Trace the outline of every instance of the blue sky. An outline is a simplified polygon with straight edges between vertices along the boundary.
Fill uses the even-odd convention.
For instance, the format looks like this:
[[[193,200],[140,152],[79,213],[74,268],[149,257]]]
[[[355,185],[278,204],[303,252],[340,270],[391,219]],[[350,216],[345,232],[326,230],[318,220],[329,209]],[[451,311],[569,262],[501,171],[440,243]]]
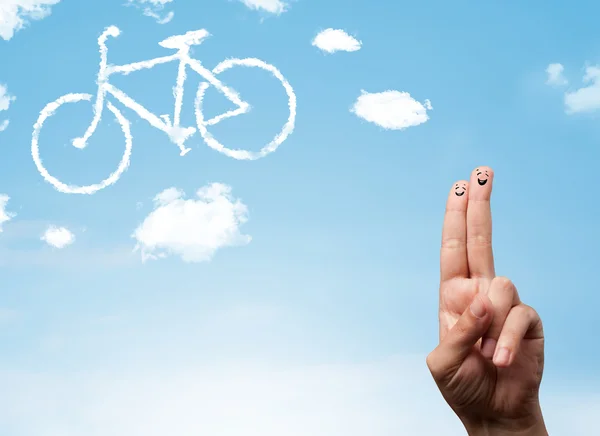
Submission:
[[[544,323],[547,342],[542,404],[551,434],[590,435],[600,406],[596,337],[598,244],[597,164],[600,160],[600,81],[595,66],[600,64],[599,5],[588,2],[503,2],[497,5],[436,1],[428,2],[297,0],[278,10],[276,1],[263,0],[263,8],[249,8],[251,0],[175,0],[144,14],[150,4],[125,6],[126,0],[39,0],[35,20],[16,7],[37,1],[3,0],[0,6],[0,94],[14,97],[0,115],[10,123],[0,134],[0,192],[8,196],[0,241],[0,266],[3,278],[0,310],[0,433],[9,436],[64,435],[324,435],[463,434],[460,424],[443,401],[427,371],[424,356],[436,346],[439,239],[445,200],[450,185],[481,164],[495,169],[493,208],[496,271],[513,279],[524,301],[538,310]],[[182,158],[167,135],[115,103],[132,125],[133,147],[130,167],[116,183],[92,195],[65,195],[43,180],[31,157],[32,129],[43,106],[67,93],[95,93],[99,58],[97,39],[108,25],[118,26],[123,34],[108,41],[108,61],[116,65],[172,54],[156,44],[169,36],[204,28],[213,35],[191,52],[210,69],[226,58],[256,57],[276,66],[291,84],[298,99],[295,131],[276,151],[256,161],[234,160],[206,146],[197,134],[185,143],[193,150]],[[40,136],[40,152],[51,173],[71,184],[97,183],[115,169],[124,148],[123,134],[108,111],[85,151],[73,149],[68,141],[82,134],[92,118],[91,105],[82,101],[55,113]],[[254,106],[252,112],[214,126],[214,135],[231,146],[257,150],[276,134],[287,118],[286,96],[280,84],[265,71],[237,68],[218,76]],[[409,93],[413,105],[432,105],[410,128],[390,129],[365,120],[351,110],[363,92],[374,94],[392,91]],[[113,78],[111,82],[156,114],[172,113],[176,67],[172,65]],[[326,53],[311,43],[319,32],[329,28],[342,29],[362,43],[360,50]],[[200,80],[189,73],[181,122],[194,126],[193,96]],[[231,188],[230,194],[220,190],[217,205],[210,209],[194,193],[215,182]],[[50,227],[67,229],[74,239],[60,249],[40,239]],[[141,247],[153,240],[171,248],[166,257],[141,261]],[[232,107],[210,88],[204,101],[212,117]],[[166,189],[170,198],[160,206],[152,200]],[[362,110],[376,119],[382,113],[368,104]],[[192,244],[186,238],[195,232],[204,235]],[[20,30],[15,16],[29,21]],[[184,219],[184,203],[192,219]]]

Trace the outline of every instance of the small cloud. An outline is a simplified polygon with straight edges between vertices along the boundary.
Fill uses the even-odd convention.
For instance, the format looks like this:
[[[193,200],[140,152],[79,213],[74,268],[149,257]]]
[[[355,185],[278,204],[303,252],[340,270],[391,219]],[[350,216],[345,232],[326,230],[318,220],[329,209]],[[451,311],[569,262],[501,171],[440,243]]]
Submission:
[[[8,93],[6,85],[0,84],[0,111],[4,111],[9,109],[11,103],[16,100],[16,97],[12,96]]]
[[[158,24],[166,24],[170,22],[174,17],[174,12],[172,11],[168,12],[165,16],[161,16],[160,14],[163,10],[167,4],[173,3],[173,0],[128,0],[127,5],[132,5],[143,9],[143,14],[152,18],[155,19]]]
[[[255,10],[259,10],[261,9],[267,12],[278,15],[286,11],[287,10],[288,4],[280,0],[239,0],[249,8]]]
[[[0,84],[0,112],[8,110],[12,102],[17,98],[9,94],[6,85]],[[0,132],[1,132],[7,129],[9,124],[9,119],[4,120],[0,121]],[[2,12],[2,5],[0,5],[0,15]]]
[[[337,51],[341,51],[352,52],[360,50],[362,43],[358,40],[346,33],[345,30],[328,28],[317,35],[311,44],[328,53],[333,53]]]
[[[564,66],[559,63],[552,63],[546,68],[546,72],[548,76],[547,79],[546,84],[553,86],[563,86],[568,84],[568,80],[563,76]]]
[[[8,195],[4,194],[0,194],[0,232],[2,232],[3,231],[2,226],[3,224],[13,218],[16,214],[9,212],[6,210],[7,204],[10,198]]]
[[[403,92],[392,90],[385,91],[380,93],[369,93],[363,90],[351,110],[357,116],[386,129],[395,130],[401,130],[424,123],[429,119],[427,111],[433,109],[429,100],[425,100],[424,104],[413,99],[408,92]]]
[[[64,227],[60,227],[50,226],[41,238],[41,240],[54,247],[60,249],[72,244],[75,240],[75,236],[68,229]]]
[[[184,262],[198,262],[209,261],[218,249],[229,246],[245,245],[251,241],[251,237],[240,232],[240,226],[248,220],[248,208],[238,199],[234,199],[231,194],[231,187],[220,183],[213,183],[199,189],[196,193],[197,199],[183,199],[184,192],[174,187],[164,190],[154,198],[155,208],[135,231],[132,237],[138,242],[134,250],[141,250],[142,260],[163,258],[171,254],[180,256]]]
[[[7,41],[11,39],[17,31],[21,30],[29,24],[29,20],[41,20],[51,14],[51,6],[60,2],[60,0],[0,0],[0,37]]]
[[[585,71],[585,74],[583,78],[583,83],[589,83],[589,85],[572,92],[565,92],[565,100],[566,112],[570,114],[590,112],[600,109],[600,67],[596,66],[588,66]]]

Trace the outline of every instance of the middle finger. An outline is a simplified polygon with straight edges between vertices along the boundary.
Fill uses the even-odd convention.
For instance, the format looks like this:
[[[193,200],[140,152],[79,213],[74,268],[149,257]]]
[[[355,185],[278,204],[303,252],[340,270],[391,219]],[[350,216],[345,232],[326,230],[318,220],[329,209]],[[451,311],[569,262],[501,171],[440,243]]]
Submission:
[[[490,201],[494,174],[491,168],[484,166],[476,168],[472,173],[470,181],[468,194],[467,223],[467,253],[470,276],[474,278],[485,278],[491,280],[495,275],[492,247],[492,223]]]

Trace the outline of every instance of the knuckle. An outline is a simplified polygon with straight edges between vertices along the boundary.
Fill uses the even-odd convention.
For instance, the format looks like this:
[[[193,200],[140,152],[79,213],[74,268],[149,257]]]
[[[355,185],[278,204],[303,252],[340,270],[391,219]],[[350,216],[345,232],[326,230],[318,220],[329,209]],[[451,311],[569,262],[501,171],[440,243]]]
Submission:
[[[431,370],[434,360],[434,354],[435,350],[431,352],[426,356],[426,363],[429,369]]]
[[[492,239],[491,235],[477,234],[478,235],[473,235],[468,237],[467,239],[467,243],[469,246],[476,247],[482,247],[487,248],[492,246]]]
[[[455,237],[447,237],[442,239],[442,247],[443,249],[454,250],[460,249],[465,247],[466,243],[465,243],[464,239],[459,238]]]
[[[453,368],[448,366],[444,359],[440,353],[439,348],[436,348],[427,356],[426,361],[429,370],[435,382],[439,384],[444,382],[449,376]]]
[[[434,378],[436,378],[440,372],[439,367],[437,363],[436,351],[437,349],[434,350],[426,356],[426,363],[429,370]]]
[[[532,324],[533,323],[537,323],[541,326],[542,326],[541,319],[538,313],[533,307],[527,305],[523,305],[525,306],[524,310],[526,315]]]
[[[514,284],[509,278],[501,276],[498,276],[493,279],[494,286],[496,286],[501,290],[505,292],[512,292],[516,291],[516,288]]]
[[[537,312],[530,306],[526,304],[522,303],[520,304],[514,308],[518,313],[521,316],[531,321],[538,317]]]

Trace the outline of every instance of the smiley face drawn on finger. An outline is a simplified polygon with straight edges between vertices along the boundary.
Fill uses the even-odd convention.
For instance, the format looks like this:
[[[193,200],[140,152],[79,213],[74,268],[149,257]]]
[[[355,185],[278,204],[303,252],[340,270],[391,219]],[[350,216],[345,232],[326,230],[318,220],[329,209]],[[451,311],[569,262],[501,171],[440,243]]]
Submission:
[[[455,186],[455,190],[454,188],[455,195],[460,197],[464,195],[466,192],[467,188],[467,184],[465,183],[456,183]]]
[[[481,171],[480,170],[478,167],[476,170],[477,179],[478,183],[480,186],[484,186],[487,182],[489,178],[489,174],[487,170]]]

